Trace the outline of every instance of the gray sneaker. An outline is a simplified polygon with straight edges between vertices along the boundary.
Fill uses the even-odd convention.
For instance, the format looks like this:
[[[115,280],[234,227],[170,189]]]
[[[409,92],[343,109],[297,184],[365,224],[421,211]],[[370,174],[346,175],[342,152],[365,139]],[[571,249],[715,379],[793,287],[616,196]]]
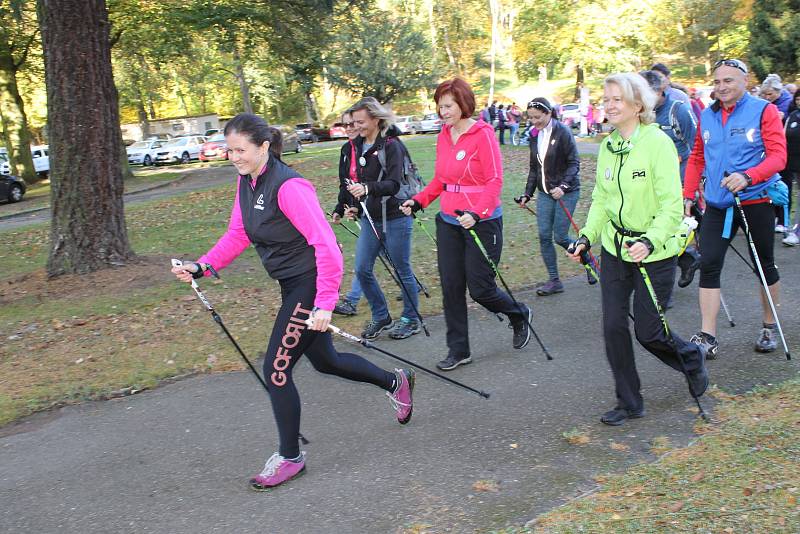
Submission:
[[[355,304],[347,300],[343,300],[337,303],[332,313],[347,316],[352,316],[357,314],[357,308]]]
[[[400,321],[396,321],[394,326],[388,335],[392,339],[405,339],[420,332],[420,324],[418,320],[410,319],[405,317],[401,317]]]
[[[701,331],[691,337],[689,342],[696,344],[705,350],[705,360],[716,360],[719,344],[716,338],[706,333]]]
[[[366,323],[363,331],[361,337],[368,340],[374,339],[378,337],[382,331],[391,328],[393,324],[393,321],[389,315],[386,318],[378,321],[371,320]]]
[[[768,325],[761,329],[759,336],[755,344],[755,351],[762,353],[767,353],[775,351],[777,347],[777,325]]]
[[[564,287],[559,279],[551,279],[537,289],[537,295],[542,296],[546,296],[551,295],[556,293],[560,293],[564,291]]]

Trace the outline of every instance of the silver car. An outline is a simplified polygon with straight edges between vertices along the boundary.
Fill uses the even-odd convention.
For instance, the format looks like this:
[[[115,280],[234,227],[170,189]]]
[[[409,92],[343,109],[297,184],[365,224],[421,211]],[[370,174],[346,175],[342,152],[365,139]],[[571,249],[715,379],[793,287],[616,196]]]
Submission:
[[[440,132],[442,128],[442,121],[438,114],[439,113],[431,113],[423,116],[423,118],[419,121],[420,127],[418,131],[421,132]]]
[[[140,165],[149,166],[153,164],[155,159],[155,149],[160,148],[164,141],[154,140],[146,140],[137,142],[127,147],[126,150],[129,164],[134,165]]]
[[[421,126],[419,121],[417,117],[413,116],[398,116],[395,125],[400,131],[403,134],[415,134],[421,131]]]

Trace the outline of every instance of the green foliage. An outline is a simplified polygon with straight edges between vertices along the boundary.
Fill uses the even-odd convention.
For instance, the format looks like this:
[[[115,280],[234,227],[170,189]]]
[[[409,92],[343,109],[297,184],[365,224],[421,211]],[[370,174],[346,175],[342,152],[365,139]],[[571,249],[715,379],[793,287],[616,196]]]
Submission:
[[[360,17],[342,29],[337,36],[331,52],[328,76],[333,84],[346,89],[360,96],[373,96],[384,104],[401,93],[435,86],[439,76],[433,64],[432,52],[428,37],[411,22],[395,17],[388,12],[377,11]]]
[[[797,52],[797,42],[800,37],[800,2],[795,2],[784,0],[766,0],[753,3],[753,16],[748,25],[751,36],[750,44],[747,54],[748,60],[751,68],[759,80],[764,79],[768,73],[778,73],[785,77],[800,73],[800,57]]]

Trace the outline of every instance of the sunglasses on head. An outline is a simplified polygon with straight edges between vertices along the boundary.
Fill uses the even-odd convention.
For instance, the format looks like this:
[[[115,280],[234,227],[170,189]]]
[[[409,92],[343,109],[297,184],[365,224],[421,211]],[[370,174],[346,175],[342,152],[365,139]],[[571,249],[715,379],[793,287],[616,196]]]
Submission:
[[[538,109],[546,113],[550,113],[552,109],[545,104],[541,102],[537,101],[532,101],[527,104],[527,109],[529,109],[533,108]]]
[[[355,123],[353,122],[345,122],[341,124],[343,124],[344,128],[351,128],[355,126]]]
[[[748,70],[746,65],[741,61],[737,59],[721,59],[714,64],[713,69],[715,70],[721,66],[727,66],[735,68],[743,72],[743,73],[748,74]]]

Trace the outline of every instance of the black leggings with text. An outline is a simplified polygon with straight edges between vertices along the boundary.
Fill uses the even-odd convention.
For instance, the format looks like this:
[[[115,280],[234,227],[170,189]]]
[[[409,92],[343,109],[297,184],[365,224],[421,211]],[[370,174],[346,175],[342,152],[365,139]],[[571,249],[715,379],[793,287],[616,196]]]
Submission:
[[[355,381],[371,383],[387,391],[391,390],[395,377],[392,372],[385,371],[358,355],[337,352],[332,341],[331,332],[310,331],[305,323],[313,307],[316,293],[316,281],[314,276],[305,276],[281,281],[282,305],[277,314],[268,346],[263,368],[265,381],[269,390],[274,414],[278,428],[280,443],[279,454],[286,458],[296,458],[299,454],[298,436],[300,427],[301,403],[292,375],[293,369],[301,355],[305,354],[315,369],[322,373],[335,375]]]

